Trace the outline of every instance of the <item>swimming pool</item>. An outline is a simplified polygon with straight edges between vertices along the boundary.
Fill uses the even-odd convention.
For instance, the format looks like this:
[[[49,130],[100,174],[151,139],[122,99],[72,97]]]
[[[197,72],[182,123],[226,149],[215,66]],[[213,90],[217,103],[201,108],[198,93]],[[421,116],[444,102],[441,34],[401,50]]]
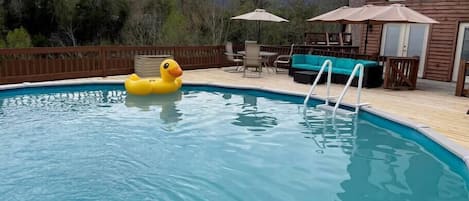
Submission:
[[[30,88],[0,91],[0,200],[344,200],[468,200],[469,174],[463,161],[448,151],[411,128],[362,112],[357,119],[341,117],[333,120],[326,112],[312,109],[304,117],[301,106],[303,98],[253,90],[242,90],[202,86],[184,86],[182,92],[162,97],[143,97],[127,96],[122,85],[82,85],[52,87]]]

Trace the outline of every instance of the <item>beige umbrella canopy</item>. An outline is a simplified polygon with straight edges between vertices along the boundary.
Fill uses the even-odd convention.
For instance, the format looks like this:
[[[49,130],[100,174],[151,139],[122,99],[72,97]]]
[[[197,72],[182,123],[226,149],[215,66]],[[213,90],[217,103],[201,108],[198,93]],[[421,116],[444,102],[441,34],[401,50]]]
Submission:
[[[367,5],[360,7],[349,7],[345,6],[321,15],[306,20],[312,22],[316,21],[331,22],[335,22],[353,24],[357,23],[358,24],[362,23],[369,22],[373,24],[381,24],[394,22],[397,23],[423,23],[427,24],[438,23],[438,22],[432,19],[409,8],[402,4],[393,4],[389,6],[381,6]]]
[[[324,14],[309,19],[306,21],[315,22],[321,21],[324,22],[334,22],[348,24],[374,24],[397,23],[418,23],[429,24],[438,23],[437,21],[432,19],[409,8],[402,4],[394,4],[387,6],[381,6],[367,5],[360,7],[353,8],[349,7],[342,7]],[[366,50],[368,34],[368,25],[367,27],[365,41],[365,47],[364,49],[366,53]]]
[[[406,23],[417,23],[430,24],[439,23],[439,22],[420,13],[416,11],[409,8],[402,4],[393,4],[389,6],[388,7],[388,8],[377,14],[371,19],[371,21],[378,22],[385,22]]]
[[[243,20],[262,21],[283,22],[287,22],[289,21],[285,19],[270,13],[263,9],[255,9],[255,11],[244,14],[234,17],[230,18],[233,20]]]
[[[260,21],[282,22],[289,22],[288,20],[275,15],[270,13],[263,9],[256,9],[252,12],[251,12],[237,16],[230,18],[233,20],[240,20],[257,21],[258,31],[258,41],[260,38]]]
[[[309,19],[306,21],[315,22],[317,21],[322,22],[329,22],[348,23],[345,20],[348,16],[353,14],[357,12],[361,9],[363,9],[363,7],[351,8],[353,7],[344,6],[339,8],[323,14]]]

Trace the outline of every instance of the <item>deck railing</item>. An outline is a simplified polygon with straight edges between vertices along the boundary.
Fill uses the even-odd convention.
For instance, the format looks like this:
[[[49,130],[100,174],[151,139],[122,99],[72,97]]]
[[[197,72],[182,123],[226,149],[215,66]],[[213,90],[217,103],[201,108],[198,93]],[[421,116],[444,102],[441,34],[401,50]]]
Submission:
[[[0,84],[6,84],[26,82],[45,81],[63,79],[104,76],[130,74],[134,72],[134,57],[137,55],[171,55],[181,66],[185,70],[231,66],[236,64],[226,59],[224,46],[207,46],[171,47],[149,46],[140,47],[128,46],[87,46],[83,47],[56,47],[9,49],[0,49]],[[381,57],[356,54],[358,47],[348,46],[323,46],[299,45],[294,48],[294,54],[313,54],[361,59],[378,60]],[[290,51],[290,46],[263,46],[261,50],[266,51],[276,52],[280,55],[288,55]],[[244,49],[243,45],[233,46],[235,52]],[[271,57],[271,64],[276,57]]]
[[[380,56],[376,55],[370,55],[358,54],[359,47],[351,46],[333,46],[311,45],[295,45],[293,54],[311,54],[329,56],[348,58],[359,59],[385,62],[385,57]],[[276,52],[280,55],[288,55],[290,51],[291,46],[262,46],[261,50],[263,51]]]
[[[307,45],[336,45],[345,46],[352,45],[352,34],[343,32],[335,33],[324,32],[320,33],[314,32],[308,32],[304,33],[305,42],[303,42]]]
[[[469,71],[469,61],[462,60],[460,64],[459,72],[458,77],[456,88],[456,91],[455,95],[458,96],[464,96],[469,97],[469,88],[465,88],[466,82],[466,76],[468,75]]]
[[[71,47],[8,49],[0,49],[0,84],[40,81],[63,79],[114,75],[127,74],[134,72],[134,59],[135,55],[160,55],[158,54],[172,55],[178,62],[184,70],[227,66],[234,65],[224,57],[225,46],[203,46],[181,47],[142,47],[120,46],[90,46],[88,47]]]

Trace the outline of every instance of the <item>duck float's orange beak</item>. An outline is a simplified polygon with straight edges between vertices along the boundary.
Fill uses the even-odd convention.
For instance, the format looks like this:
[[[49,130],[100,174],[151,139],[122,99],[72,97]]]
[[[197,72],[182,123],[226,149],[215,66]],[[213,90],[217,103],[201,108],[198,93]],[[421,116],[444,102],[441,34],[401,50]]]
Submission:
[[[183,73],[182,69],[178,66],[172,69],[169,69],[168,72],[169,74],[176,78],[177,77],[181,76]]]

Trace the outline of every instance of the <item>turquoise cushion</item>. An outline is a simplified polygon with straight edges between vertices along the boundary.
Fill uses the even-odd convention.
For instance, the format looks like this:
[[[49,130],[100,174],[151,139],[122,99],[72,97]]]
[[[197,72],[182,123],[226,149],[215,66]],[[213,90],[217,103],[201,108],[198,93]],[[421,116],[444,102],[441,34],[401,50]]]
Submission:
[[[319,71],[320,71],[321,67],[322,66],[315,65],[317,66],[312,66],[312,70]],[[323,71],[326,72],[328,71],[327,68]]]
[[[311,55],[297,54],[292,55],[292,67],[294,68],[306,70],[320,71],[323,64],[326,60],[331,60],[333,68],[333,73],[345,75],[350,75],[352,72],[356,64],[360,63],[364,65],[364,67],[377,67],[378,65],[377,61],[362,60],[358,60],[347,58],[338,58],[327,56]],[[360,76],[358,72],[354,76],[356,77]],[[324,72],[328,72],[328,68],[325,68]]]
[[[319,63],[318,61],[318,65],[322,66],[326,60],[331,60],[333,67],[336,59],[335,57],[324,56],[320,56],[318,59]]]
[[[332,62],[332,66],[334,66],[334,64],[337,58],[334,57],[324,56],[322,57],[322,61],[319,62],[319,65],[322,66],[326,60],[331,60]]]
[[[313,65],[317,66],[315,65],[322,65],[320,64],[319,64],[319,60],[320,56],[316,55],[307,55],[306,58],[306,63]]]
[[[305,61],[305,55],[298,54],[294,54],[293,56],[292,54],[292,65],[297,64],[303,64],[307,63]]]
[[[378,67],[378,63],[376,61],[362,60],[356,60],[356,64],[360,63],[364,65],[364,67]]]
[[[352,59],[344,58],[338,58],[340,59],[336,59],[335,63],[333,65],[334,68],[344,69],[348,69],[352,70],[354,67],[356,62]]]

